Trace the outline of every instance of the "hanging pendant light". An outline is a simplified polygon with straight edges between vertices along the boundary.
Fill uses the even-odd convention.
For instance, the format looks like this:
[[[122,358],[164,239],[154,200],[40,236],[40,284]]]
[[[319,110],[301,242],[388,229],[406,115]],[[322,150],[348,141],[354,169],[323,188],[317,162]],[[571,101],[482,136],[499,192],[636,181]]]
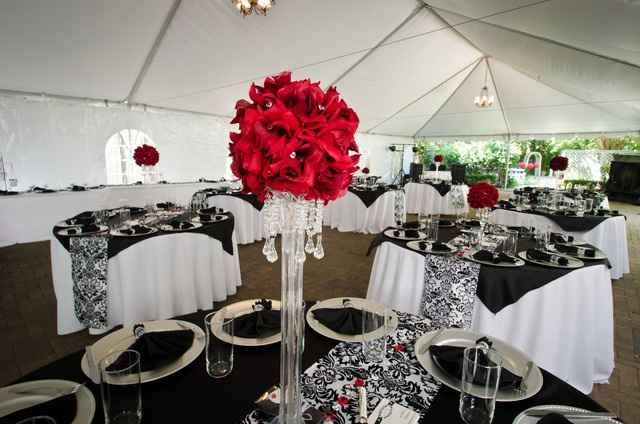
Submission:
[[[247,16],[252,14],[255,10],[256,14],[266,15],[271,8],[275,2],[275,0],[232,0],[232,3],[243,16]]]
[[[486,63],[485,72],[485,76],[484,85],[481,90],[479,95],[474,98],[474,104],[479,107],[489,107],[493,105],[495,99],[493,95],[489,95],[487,83],[488,71],[488,63]],[[486,57],[485,60],[486,62]]]

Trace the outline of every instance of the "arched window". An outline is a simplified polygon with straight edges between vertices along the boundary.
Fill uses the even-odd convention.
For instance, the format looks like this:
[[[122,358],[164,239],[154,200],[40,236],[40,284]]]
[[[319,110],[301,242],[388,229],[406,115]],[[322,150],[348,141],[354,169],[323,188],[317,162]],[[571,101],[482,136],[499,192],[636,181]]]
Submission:
[[[148,135],[141,131],[134,129],[123,129],[109,138],[106,144],[105,150],[105,154],[107,178],[107,184],[115,185],[124,184],[131,184],[142,180],[142,171],[140,167],[136,165],[133,159],[133,153],[135,148],[144,144],[150,145],[155,147],[155,144]]]

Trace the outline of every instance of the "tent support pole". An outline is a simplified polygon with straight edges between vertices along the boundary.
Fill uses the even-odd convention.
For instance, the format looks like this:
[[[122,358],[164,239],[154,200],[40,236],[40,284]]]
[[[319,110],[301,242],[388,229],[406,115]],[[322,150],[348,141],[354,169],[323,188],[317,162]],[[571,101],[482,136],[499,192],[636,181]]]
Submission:
[[[421,1],[408,16],[397,26],[382,39],[374,46],[370,49],[359,59],[354,63],[346,70],[335,79],[328,87],[334,86],[345,77],[358,66],[363,62],[381,46],[384,44],[395,34],[420,12],[425,6]]]
[[[173,20],[182,1],[183,0],[174,0],[174,1],[157,35],[151,48],[146,57],[145,61],[140,69],[131,89],[125,100],[127,103],[134,100],[136,94],[154,59],[165,36],[171,23]]]
[[[506,163],[505,176],[503,188],[506,189],[508,188],[508,183],[509,173],[511,158],[511,138],[510,134],[507,134],[506,151]]]
[[[427,120],[418,130],[413,136],[415,139],[418,135],[432,120],[444,107],[456,93],[457,93],[461,86],[463,86],[468,79],[475,71],[481,62],[482,58],[478,60],[470,72],[466,75],[464,79],[439,107]]]

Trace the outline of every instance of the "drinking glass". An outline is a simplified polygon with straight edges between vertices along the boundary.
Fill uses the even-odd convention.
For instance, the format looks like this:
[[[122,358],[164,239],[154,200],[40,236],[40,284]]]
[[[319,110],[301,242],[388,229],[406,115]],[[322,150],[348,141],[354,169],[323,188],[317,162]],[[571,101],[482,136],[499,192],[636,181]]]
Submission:
[[[15,424],[57,424],[56,420],[49,416],[36,416],[28,418],[27,418],[20,421]]]
[[[593,198],[589,198],[584,200],[584,209],[585,213],[589,213],[593,210],[593,206],[594,202]]]
[[[426,225],[424,230],[426,237],[425,241],[429,244],[429,249],[431,246],[438,238],[438,234],[439,222],[437,219],[431,218],[426,221]]]
[[[224,308],[220,310],[212,312],[205,316],[204,321],[206,336],[206,370],[209,375],[214,378],[222,378],[230,374],[233,368],[234,352],[233,342],[234,334],[234,317],[231,312]],[[213,323],[213,325],[221,326],[221,330],[227,337],[227,341],[222,340],[212,333],[212,320],[218,311],[221,315],[221,320]]]
[[[426,224],[429,218],[429,215],[425,213],[421,212],[418,212],[418,220],[419,228],[422,228],[426,227]]]
[[[464,350],[459,409],[460,415],[463,421],[468,424],[490,424],[493,418],[502,362],[500,355],[494,350],[481,347],[469,347]]]
[[[503,242],[502,248],[502,252],[510,256],[515,257],[517,253],[518,231],[509,230],[504,234],[506,237]]]
[[[142,416],[142,409],[140,363],[140,354],[135,350],[114,351],[99,362],[101,377],[100,387],[106,424],[131,424],[140,423]]]
[[[126,208],[121,208],[119,212],[119,216],[120,224],[123,228],[128,229],[129,225],[128,221],[130,220],[131,216],[130,209]]]
[[[536,240],[536,245],[537,249],[542,250],[547,250],[547,247],[550,241],[550,233],[548,230],[544,230],[538,229],[540,230],[536,230],[535,238]]]
[[[391,315],[389,309],[381,306],[375,307],[370,310],[362,310],[362,351],[366,362],[383,362],[386,356],[387,335],[390,329]]]

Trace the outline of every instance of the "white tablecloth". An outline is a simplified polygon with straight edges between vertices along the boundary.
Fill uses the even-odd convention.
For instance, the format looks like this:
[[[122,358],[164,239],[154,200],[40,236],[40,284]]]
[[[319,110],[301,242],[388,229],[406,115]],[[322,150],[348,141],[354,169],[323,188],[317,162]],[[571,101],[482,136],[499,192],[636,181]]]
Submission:
[[[452,180],[452,176],[451,171],[445,170],[441,171],[423,171],[422,176],[426,179],[438,179],[447,181],[451,181]]]
[[[465,185],[461,185],[464,192],[465,205],[463,209],[457,210],[452,206],[450,197],[451,191],[442,197],[439,192],[429,184],[415,183],[411,182],[405,185],[407,213],[415,214],[419,212],[427,214],[439,214],[454,215],[457,213],[466,214],[469,208],[466,199],[469,188]]]
[[[220,241],[204,234],[190,233],[181,233],[152,237],[129,247],[108,260],[108,327],[133,324],[146,320],[157,320],[194,312],[200,309],[212,309],[214,301],[221,301],[236,293],[236,287],[241,285],[239,258],[234,234],[234,256],[225,252]],[[55,237],[51,242],[52,275],[57,304],[57,324],[58,334],[68,334],[85,328],[77,319],[74,312],[73,285],[70,254]]]
[[[515,303],[494,314],[476,297],[472,321],[472,330],[506,341],[526,353],[539,365],[585,393],[591,392],[593,383],[606,382],[614,369],[613,306],[611,279],[608,268],[602,265],[579,269],[526,294]],[[381,303],[398,310],[418,314],[424,286],[424,256],[386,241],[378,247],[370,278],[367,299]]]
[[[143,206],[148,203],[155,203],[163,201],[182,203],[188,202],[196,191],[211,187],[217,187],[218,183],[178,183],[176,184],[156,184],[132,186],[111,186],[100,189],[90,190],[81,192],[31,193],[0,197],[0,247],[14,244],[48,240],[52,238],[51,230],[56,223],[84,211],[118,207],[126,205],[131,206]]]
[[[496,209],[490,215],[489,222],[512,226],[534,226],[540,229],[550,228],[553,232],[562,232],[573,235],[576,239],[585,241],[602,250],[607,256],[611,264],[611,278],[616,279],[622,278],[624,273],[629,273],[630,269],[625,217],[618,217],[608,218],[591,230],[582,232],[566,232],[558,224],[546,217],[533,214],[500,209]]]
[[[357,195],[349,191],[342,197],[324,207],[323,214],[323,223],[342,232],[378,233],[390,226],[394,225],[394,201],[395,191],[392,190],[385,193],[378,198],[371,206],[367,208]]]
[[[235,231],[239,244],[249,244],[264,239],[264,233],[263,212],[259,211],[248,202],[240,198],[226,195],[214,195],[207,199],[209,207],[213,206],[222,208],[226,211],[232,212],[235,218]]]

